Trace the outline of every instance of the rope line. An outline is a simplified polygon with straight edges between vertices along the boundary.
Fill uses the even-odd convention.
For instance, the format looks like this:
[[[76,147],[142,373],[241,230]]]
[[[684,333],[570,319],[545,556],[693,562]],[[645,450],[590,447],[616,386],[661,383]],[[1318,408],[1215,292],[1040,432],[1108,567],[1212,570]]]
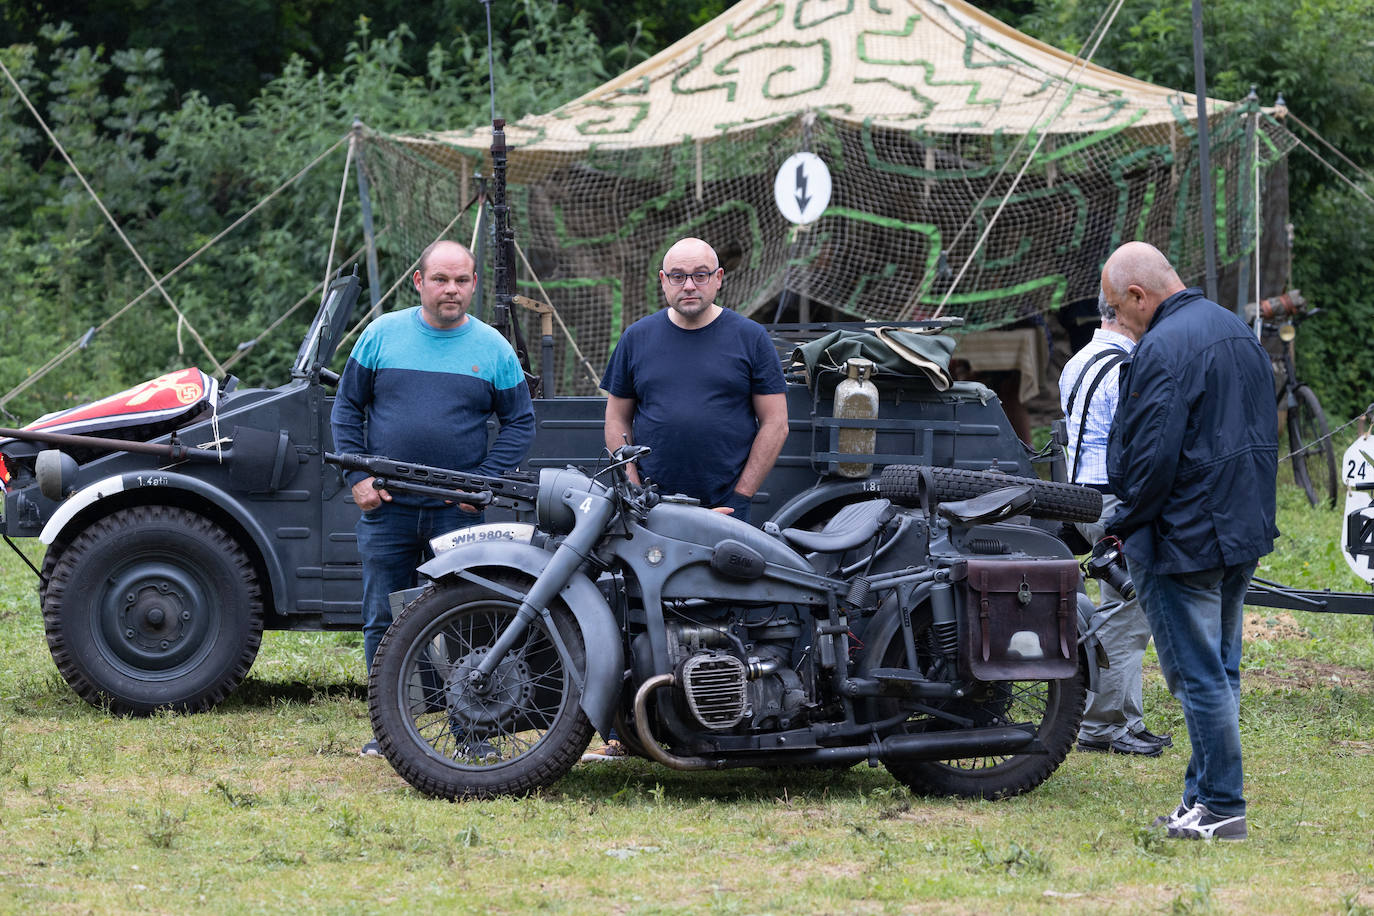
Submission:
[[[186,320],[182,312],[108,210],[59,140],[4,64],[0,61],[0,68],[30,112],[72,170],[118,236],[153,283],[159,293],[181,320]],[[186,321],[187,330],[221,375],[223,371],[220,363],[190,322]]]
[[[1325,159],[1315,150],[1301,139],[1293,135],[1293,138],[1297,145],[1305,150],[1334,173],[1338,177],[1349,185],[1353,190],[1367,201],[1374,205],[1374,198],[1358,184]]]
[[[1362,176],[1367,181],[1374,181],[1374,177],[1350,159],[1336,147],[1319,134],[1315,129],[1308,125],[1295,115],[1291,109],[1286,109],[1285,118],[1291,119],[1339,157],[1343,161]]]
[[[313,299],[316,293],[326,286],[327,281],[322,281],[303,296],[255,337],[239,346],[235,353],[228,358],[223,365],[228,369],[240,360],[251,353],[261,339],[273,331],[302,306]],[[361,247],[339,265],[339,271],[343,270],[359,259],[365,251],[365,247]]]
[[[580,348],[556,309],[552,313],[552,317],[559,326],[571,347],[586,370],[592,383],[599,386],[600,379],[592,365]],[[551,299],[529,262],[522,248],[517,244],[516,249],[520,256],[521,260],[536,286],[543,301],[551,303]]]
[[[294,175],[194,252],[161,278],[162,283],[173,277],[296,182],[337,149],[348,138],[346,134],[316,157]],[[80,349],[79,344],[82,338],[78,338],[0,399],[0,409],[15,397],[30,387]],[[102,332],[158,287],[154,285],[147,288],[105,319],[90,332],[93,336]],[[224,365],[226,369],[236,360],[231,357]]]
[[[325,274],[321,286],[326,287],[333,272],[333,261],[339,234],[340,223],[346,195],[348,177],[354,156],[356,139],[350,131],[347,153],[342,175],[339,195],[328,254]]]
[[[360,331],[375,315],[380,313],[382,304],[392,295],[403,282],[410,278],[414,270],[418,268],[419,260],[418,256],[390,287],[353,327],[348,330],[338,343],[340,347]],[[462,207],[442,230],[430,242],[441,240],[468,210],[481,198],[480,193]]]
[[[1374,404],[1371,404],[1367,409],[1335,429],[1330,431],[1325,435],[1312,440],[1307,446],[1302,449],[1292,451],[1277,460],[1280,462],[1289,460],[1300,452],[1306,453],[1314,446],[1331,439],[1339,433],[1366,417],[1374,414]]]
[[[993,188],[1006,171],[1028,138],[1029,131],[1019,136],[1011,151],[1003,162],[978,201],[970,210],[970,214],[961,226],[948,246],[947,250],[954,250],[973,220],[974,215],[991,194]],[[1032,123],[1038,122],[1054,100],[1058,90],[1047,94],[1044,104]],[[1107,17],[1109,10],[1104,10],[1084,43],[1091,42]],[[1077,57],[1061,79],[1067,78],[1077,61]]]
[[[937,318],[941,316],[950,298],[967,272],[1000,216],[1010,200],[1026,171],[1032,163],[1048,135],[1048,127],[1053,123],[1052,119],[1038,134],[1034,145],[993,214],[988,220],[984,229],[954,280],[946,290],[932,317]],[[1068,80],[1076,68],[1079,72],[1073,76],[1066,98],[1071,97],[1088,65],[1091,61],[1123,5],[1125,0],[1116,0],[1108,13],[1104,13],[1105,26],[1099,18],[1101,28],[1086,57],[1080,55],[1076,57],[1061,79]],[[1058,92],[1058,88],[1047,97],[1040,115],[1046,111]],[[1029,135],[1022,135],[1017,146],[1007,158],[1005,165],[1011,162],[1020,144]],[[977,211],[976,206],[970,213],[969,221]],[[1090,32],[1089,40],[1093,40]]]

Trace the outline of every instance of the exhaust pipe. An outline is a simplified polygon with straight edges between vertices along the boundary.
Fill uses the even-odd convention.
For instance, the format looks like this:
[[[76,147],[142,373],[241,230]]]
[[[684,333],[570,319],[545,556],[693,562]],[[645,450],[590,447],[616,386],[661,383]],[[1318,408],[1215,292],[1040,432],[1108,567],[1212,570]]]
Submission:
[[[643,750],[656,761],[676,770],[700,770],[747,766],[774,767],[792,764],[831,763],[856,763],[867,760],[886,761],[939,760],[1045,752],[1033,731],[1017,727],[988,727],[890,736],[880,741],[846,746],[802,749],[794,751],[711,758],[677,756],[664,749],[650,730],[647,704],[648,696],[661,687],[670,686],[676,681],[672,674],[660,674],[645,681],[636,692],[633,705],[636,733]]]

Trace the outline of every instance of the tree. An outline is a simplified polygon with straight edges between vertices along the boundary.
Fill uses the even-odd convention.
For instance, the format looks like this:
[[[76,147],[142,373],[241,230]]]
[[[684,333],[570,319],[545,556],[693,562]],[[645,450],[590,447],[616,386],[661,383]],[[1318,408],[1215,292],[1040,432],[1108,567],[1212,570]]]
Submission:
[[[488,113],[485,34],[426,48],[424,71],[412,74],[406,61],[417,42],[405,25],[380,38],[362,18],[335,72],[326,72],[295,56],[243,112],[192,91],[178,105],[162,72],[165,60],[158,50],[115,51],[79,44],[71,27],[42,26],[36,43],[0,48],[1,56],[154,272],[165,273],[347,132],[355,117],[386,131],[420,131],[483,123]],[[12,276],[0,293],[0,313],[7,318],[7,346],[0,357],[0,394],[9,391],[53,355],[102,322],[149,285],[144,274],[13,92],[0,86],[0,197],[7,211],[0,223],[0,252]],[[314,170],[165,286],[182,313],[220,359],[264,329],[323,277],[344,157],[341,148],[327,166]],[[171,309],[155,293],[97,334],[86,349],[8,405],[13,415],[24,418],[105,395],[173,368],[194,364],[211,368]],[[553,4],[523,2],[497,42],[499,104],[507,118],[553,107],[603,81],[600,46],[585,17],[568,17]],[[247,384],[280,383],[308,316],[254,346],[235,371]],[[357,201],[349,194],[343,248],[359,242]]]
[[[1374,170],[1374,64],[1374,20],[1370,19],[1368,0],[1208,0],[1202,5],[1209,96],[1239,100],[1255,85],[1263,104],[1273,104],[1280,93],[1291,111],[1366,172]],[[1374,318],[1374,259],[1365,241],[1374,225],[1374,182],[1365,181],[1361,196],[1306,150],[1290,155],[1290,210],[1295,231],[1294,282],[1322,313],[1305,326],[1298,350],[1301,374],[1315,386],[1337,425],[1374,401],[1366,380],[1374,377],[1374,356],[1351,332]],[[1129,75],[1188,92],[1194,91],[1191,0],[1126,0],[1093,62]],[[1077,53],[1101,15],[1103,6],[1072,0],[1035,0],[1034,12],[1006,17],[1008,22],[1046,42]],[[1322,147],[1296,122],[1292,130],[1313,149],[1355,179],[1358,173]]]

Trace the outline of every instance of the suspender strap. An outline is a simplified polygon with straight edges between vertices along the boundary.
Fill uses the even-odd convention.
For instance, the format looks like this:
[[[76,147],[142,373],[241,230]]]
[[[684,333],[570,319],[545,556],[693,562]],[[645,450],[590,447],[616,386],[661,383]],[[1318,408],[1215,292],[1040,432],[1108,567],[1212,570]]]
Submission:
[[[1081,463],[1083,438],[1086,425],[1086,417],[1094,395],[1103,378],[1113,369],[1118,367],[1129,360],[1129,354],[1117,347],[1113,346],[1098,352],[1089,359],[1070,392],[1067,417],[1071,419],[1078,392],[1091,367],[1102,360],[1106,363],[1094,377],[1085,393],[1074,452],[1074,464],[1069,477],[1070,482],[1077,482],[1077,475]]]

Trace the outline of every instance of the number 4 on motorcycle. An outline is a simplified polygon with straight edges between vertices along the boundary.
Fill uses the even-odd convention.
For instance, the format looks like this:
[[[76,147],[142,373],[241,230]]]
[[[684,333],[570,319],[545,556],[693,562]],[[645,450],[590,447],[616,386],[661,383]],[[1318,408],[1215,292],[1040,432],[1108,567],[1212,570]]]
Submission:
[[[532,542],[474,538],[445,550],[418,570],[432,582],[396,615],[374,657],[369,696],[371,723],[385,756],[403,777],[427,794],[451,798],[527,793],[560,779],[579,759],[594,731],[616,731],[629,752],[674,769],[846,767],[860,762],[881,763],[904,785],[923,793],[997,799],[1031,790],[1055,772],[1074,742],[1098,655],[1092,604],[1082,591],[1078,563],[1047,520],[1093,521],[1101,513],[1101,495],[1089,488],[952,468],[888,466],[875,493],[858,494],[812,526],[770,533],[703,507],[660,498],[654,487],[633,485],[624,469],[629,446],[617,449],[609,480],[572,469],[544,469],[533,492],[467,475],[466,486],[501,492],[533,512],[539,534]]]

